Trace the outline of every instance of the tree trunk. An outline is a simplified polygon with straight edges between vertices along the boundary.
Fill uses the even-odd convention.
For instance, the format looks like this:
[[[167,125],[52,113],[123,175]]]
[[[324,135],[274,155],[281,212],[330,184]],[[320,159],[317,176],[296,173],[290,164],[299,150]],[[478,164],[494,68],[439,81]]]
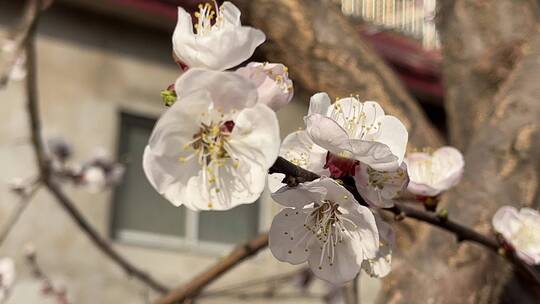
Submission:
[[[471,138],[466,157],[466,169],[462,183],[444,198],[451,217],[484,233],[490,233],[491,218],[497,209],[503,205],[526,206],[536,208],[540,206],[540,158],[540,102],[540,31],[529,34],[532,40],[523,45],[524,55],[508,76],[492,103],[493,109]],[[451,235],[434,230],[413,250],[407,253],[408,260],[394,269],[379,299],[382,303],[538,303],[539,295],[531,291],[532,285],[522,281],[512,280],[511,267],[501,257],[469,244],[457,244]]]
[[[540,13],[539,1],[535,0],[455,0],[453,1],[439,1],[437,24],[442,44],[443,58],[443,74],[445,81],[446,92],[445,103],[451,143],[462,150],[466,149],[474,132],[489,116],[492,111],[494,97],[522,54],[521,45],[526,42],[537,26]]]
[[[234,2],[239,5],[247,23],[264,31],[267,36],[267,42],[261,47],[266,60],[285,63],[289,68],[291,78],[301,87],[312,93],[323,91],[334,97],[345,97],[351,94],[358,95],[363,100],[377,100],[387,112],[400,118],[407,127],[413,146],[419,147],[440,145],[442,141],[417,104],[411,97],[390,69],[361,38],[358,30],[341,12],[336,5],[324,0],[303,1],[299,0],[238,0]]]

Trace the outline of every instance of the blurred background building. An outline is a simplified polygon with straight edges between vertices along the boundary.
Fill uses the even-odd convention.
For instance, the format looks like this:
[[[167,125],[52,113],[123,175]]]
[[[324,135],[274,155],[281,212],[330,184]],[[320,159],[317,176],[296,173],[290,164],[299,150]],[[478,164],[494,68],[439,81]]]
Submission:
[[[123,255],[170,286],[185,282],[227,253],[235,243],[247,240],[268,229],[273,215],[279,209],[266,194],[255,204],[238,207],[228,212],[192,212],[182,207],[176,208],[159,196],[147,182],[141,167],[142,152],[155,121],[164,109],[158,92],[176,80],[179,72],[171,57],[171,36],[175,23],[177,5],[196,1],[150,0],[63,0],[54,5],[42,18],[37,38],[39,87],[45,135],[63,137],[74,146],[76,159],[88,159],[98,147],[104,147],[126,165],[125,180],[113,191],[93,193],[66,185],[67,191],[87,218]],[[137,281],[128,279],[122,271],[99,252],[45,191],[41,191],[25,212],[6,241],[0,246],[0,256],[17,257],[18,282],[8,303],[48,303],[39,294],[39,284],[33,280],[21,257],[24,244],[31,243],[36,247],[39,261],[55,281],[65,286],[73,303],[147,303],[151,292]],[[434,0],[416,1],[377,1],[343,0],[342,12],[359,18],[359,35],[364,35],[384,59],[395,69],[410,91],[429,107],[440,107],[443,91],[440,82],[438,43],[433,24]],[[0,223],[4,223],[16,207],[17,198],[8,191],[7,183],[15,177],[29,178],[36,174],[29,138],[22,83],[12,82],[7,89],[0,90],[1,113],[0,130]],[[267,250],[227,274],[209,289],[217,289],[289,272],[299,268],[276,261]],[[258,287],[264,294],[257,298],[206,297],[201,299],[201,303],[318,303],[326,292],[326,286],[320,282],[313,287],[313,295],[302,295],[294,285],[286,297],[264,297],[267,287]],[[307,109],[307,100],[295,99],[287,108],[279,113],[282,137],[302,126],[302,118]],[[20,15],[23,1],[1,0],[0,5],[0,35],[13,27]],[[363,303],[371,303],[380,283],[362,276]]]

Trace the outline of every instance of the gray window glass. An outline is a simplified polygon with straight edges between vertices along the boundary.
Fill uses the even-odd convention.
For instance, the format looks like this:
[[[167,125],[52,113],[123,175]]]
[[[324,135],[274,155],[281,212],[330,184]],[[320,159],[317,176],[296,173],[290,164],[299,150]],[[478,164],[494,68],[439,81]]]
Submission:
[[[126,163],[126,170],[123,182],[116,188],[113,215],[113,237],[115,232],[123,230],[136,231],[182,237],[185,235],[185,207],[175,207],[159,195],[148,182],[142,167],[142,155],[155,122],[154,120],[126,114],[122,114],[119,138],[119,149],[118,153],[119,159]]]

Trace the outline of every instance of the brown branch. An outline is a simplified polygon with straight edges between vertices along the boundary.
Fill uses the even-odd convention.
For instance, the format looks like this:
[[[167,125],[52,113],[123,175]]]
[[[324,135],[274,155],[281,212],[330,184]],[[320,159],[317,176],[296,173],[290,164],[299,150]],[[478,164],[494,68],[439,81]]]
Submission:
[[[288,273],[270,276],[264,278],[258,279],[253,280],[253,279],[240,283],[223,287],[216,290],[213,290],[199,294],[197,298],[210,297],[235,296],[241,297],[247,294],[238,293],[243,290],[252,288],[263,285],[271,285],[274,289],[292,280],[296,277],[304,275],[307,273],[312,277],[312,272],[307,266],[298,270],[293,271]],[[265,292],[264,294],[268,296],[269,292]]]
[[[27,77],[26,81],[27,109],[29,116],[29,122],[31,130],[31,140],[35,153],[38,167],[43,183],[55,198],[56,200],[72,218],[78,226],[90,239],[98,249],[124,270],[127,274],[136,278],[157,292],[164,293],[168,291],[167,287],[157,281],[149,275],[138,268],[115,251],[106,240],[101,237],[98,233],[87,221],[74,205],[72,201],[67,197],[51,177],[50,162],[45,152],[41,136],[41,123],[39,115],[39,110],[37,80],[37,73],[34,37],[35,25],[31,30],[29,38],[26,45],[27,61]]]
[[[195,277],[187,284],[173,290],[161,298],[154,302],[155,304],[182,303],[187,300],[196,296],[208,285],[225,273],[243,261],[259,252],[262,249],[268,246],[268,233],[263,233],[254,239],[234,249],[229,255]]]

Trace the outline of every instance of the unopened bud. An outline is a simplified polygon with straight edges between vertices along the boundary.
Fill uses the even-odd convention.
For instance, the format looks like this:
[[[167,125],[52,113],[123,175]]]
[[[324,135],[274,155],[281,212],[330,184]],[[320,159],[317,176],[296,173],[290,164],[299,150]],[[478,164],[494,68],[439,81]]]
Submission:
[[[168,107],[172,106],[176,101],[177,97],[176,93],[174,89],[169,87],[169,88],[160,92],[160,94],[162,98],[164,104]]]

